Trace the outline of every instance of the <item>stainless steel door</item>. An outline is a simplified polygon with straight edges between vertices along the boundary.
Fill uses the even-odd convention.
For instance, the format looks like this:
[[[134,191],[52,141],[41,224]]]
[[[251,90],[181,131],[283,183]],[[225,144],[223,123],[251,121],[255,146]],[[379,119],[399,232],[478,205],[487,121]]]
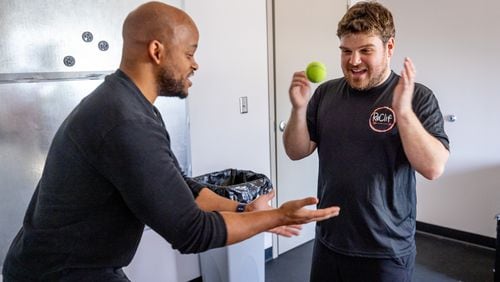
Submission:
[[[0,227],[0,261],[2,265],[6,253],[11,242],[21,225],[26,208],[42,171],[48,149],[52,138],[59,125],[76,104],[102,81],[72,81],[70,82],[56,82],[0,84],[0,95],[1,99],[0,108],[0,158],[1,162],[0,171]]]

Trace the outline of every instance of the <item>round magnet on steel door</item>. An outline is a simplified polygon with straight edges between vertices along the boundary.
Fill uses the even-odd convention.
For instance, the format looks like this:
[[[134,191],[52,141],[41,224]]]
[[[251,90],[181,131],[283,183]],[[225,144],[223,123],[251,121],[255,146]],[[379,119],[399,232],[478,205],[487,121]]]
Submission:
[[[63,60],[64,65],[68,67],[71,67],[75,65],[75,61],[76,62],[74,57],[72,56],[65,56]]]
[[[457,116],[453,114],[449,114],[451,115],[448,115],[444,118],[449,122],[455,122],[457,120]]]
[[[87,42],[92,42],[93,40],[93,34],[91,32],[87,31],[82,33],[82,37],[83,41],[89,43]]]
[[[108,42],[103,40],[104,41],[100,41],[98,44],[98,46],[99,50],[103,51],[107,51],[109,49],[109,45]]]

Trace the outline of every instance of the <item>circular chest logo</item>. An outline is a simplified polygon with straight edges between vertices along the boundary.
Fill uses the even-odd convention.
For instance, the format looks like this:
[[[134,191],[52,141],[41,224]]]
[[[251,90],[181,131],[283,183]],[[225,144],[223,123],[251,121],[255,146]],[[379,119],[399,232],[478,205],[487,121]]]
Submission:
[[[370,116],[369,123],[370,128],[375,131],[378,132],[386,132],[392,129],[394,126],[396,122],[396,116],[394,112],[391,108],[384,106],[385,107],[380,107],[374,110]]]

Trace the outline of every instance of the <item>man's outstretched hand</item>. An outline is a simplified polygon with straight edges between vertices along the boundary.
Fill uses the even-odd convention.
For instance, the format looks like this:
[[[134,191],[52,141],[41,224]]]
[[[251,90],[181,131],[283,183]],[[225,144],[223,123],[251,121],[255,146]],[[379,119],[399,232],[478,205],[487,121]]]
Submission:
[[[317,199],[313,197],[309,197],[301,200],[297,200],[286,202],[278,209],[284,213],[284,220],[289,221],[296,222],[276,227],[267,231],[269,232],[286,237],[299,236],[302,228],[301,224],[310,222],[323,220],[338,215],[340,208],[336,207],[326,208],[328,209],[313,210],[305,209],[305,205],[312,205],[317,204]],[[274,209],[268,204],[275,197],[275,192],[273,189],[270,193],[262,195],[247,205],[246,211],[259,211]]]
[[[286,225],[295,224],[304,224],[309,223],[315,221],[320,221],[325,220],[338,215],[340,211],[340,208],[336,206],[321,209],[313,210],[307,209],[304,207],[311,205],[315,205],[318,203],[318,199],[314,197],[308,197],[303,199],[288,201],[281,205],[279,209],[283,214],[285,218]]]

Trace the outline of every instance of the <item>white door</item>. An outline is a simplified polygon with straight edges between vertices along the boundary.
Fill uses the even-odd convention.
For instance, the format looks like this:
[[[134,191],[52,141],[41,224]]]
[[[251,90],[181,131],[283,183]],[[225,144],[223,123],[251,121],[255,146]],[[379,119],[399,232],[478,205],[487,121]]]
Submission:
[[[317,0],[313,1],[293,0],[274,0],[274,30],[275,88],[276,94],[275,98],[276,112],[276,172],[277,198],[278,206],[289,200],[316,195],[317,185],[318,160],[316,153],[300,161],[291,161],[287,156],[283,148],[282,133],[279,128],[280,121],[288,121],[291,109],[291,105],[288,96],[288,90],[292,76],[295,71],[302,70],[312,61],[320,61],[327,65],[328,78],[335,78],[341,76],[339,57],[339,42],[336,33],[337,25],[347,8],[347,0]],[[278,237],[278,255],[302,244],[314,238],[314,224],[309,224],[304,226],[301,236],[290,238]],[[313,90],[317,86],[313,84]]]

